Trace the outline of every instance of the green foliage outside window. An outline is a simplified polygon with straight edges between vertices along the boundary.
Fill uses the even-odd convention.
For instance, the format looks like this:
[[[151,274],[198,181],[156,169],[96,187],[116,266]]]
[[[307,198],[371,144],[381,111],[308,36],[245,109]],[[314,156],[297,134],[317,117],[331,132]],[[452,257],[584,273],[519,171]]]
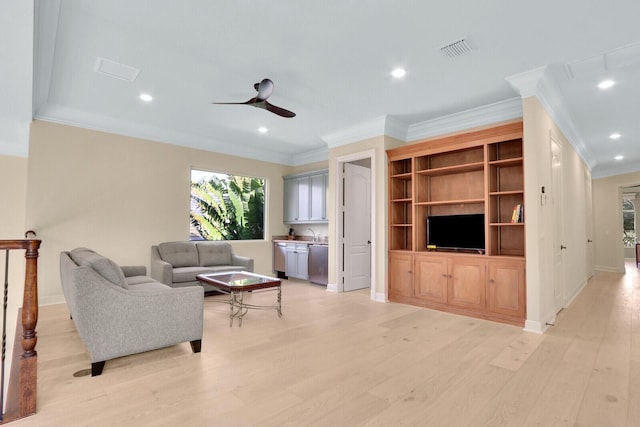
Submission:
[[[190,240],[248,240],[264,238],[264,211],[265,181],[259,178],[192,171],[191,189],[190,230]]]
[[[625,247],[630,247],[635,246],[636,239],[635,224],[635,206],[633,201],[629,199],[623,199],[623,242]]]

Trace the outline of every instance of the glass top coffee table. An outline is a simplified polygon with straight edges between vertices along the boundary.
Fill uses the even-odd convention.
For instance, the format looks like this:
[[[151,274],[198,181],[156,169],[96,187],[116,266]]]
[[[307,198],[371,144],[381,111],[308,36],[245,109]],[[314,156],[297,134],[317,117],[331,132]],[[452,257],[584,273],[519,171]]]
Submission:
[[[282,316],[281,305],[281,280],[248,272],[236,271],[231,272],[224,272],[198,275],[197,279],[202,282],[214,287],[223,294],[229,295],[229,300],[224,302],[230,304],[230,328],[233,324],[234,317],[238,319],[240,328],[242,325],[242,319],[249,309],[275,309],[280,317]],[[257,305],[244,303],[243,298],[243,293],[247,291],[255,291],[258,290],[277,290],[277,300],[275,305]]]

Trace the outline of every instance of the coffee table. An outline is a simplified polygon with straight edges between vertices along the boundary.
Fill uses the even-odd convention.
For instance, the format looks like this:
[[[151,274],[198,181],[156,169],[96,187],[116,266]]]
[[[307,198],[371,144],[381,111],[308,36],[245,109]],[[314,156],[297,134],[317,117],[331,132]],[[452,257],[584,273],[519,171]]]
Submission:
[[[242,271],[227,272],[206,274],[198,274],[197,278],[200,282],[205,283],[214,287],[223,294],[229,295],[229,299],[223,302],[230,304],[230,327],[232,327],[234,318],[238,319],[240,328],[242,325],[242,319],[249,309],[275,309],[280,317],[282,316],[281,303],[281,280],[275,278]],[[256,291],[259,290],[277,290],[277,298],[276,305],[257,305],[244,303],[243,298],[244,291]]]

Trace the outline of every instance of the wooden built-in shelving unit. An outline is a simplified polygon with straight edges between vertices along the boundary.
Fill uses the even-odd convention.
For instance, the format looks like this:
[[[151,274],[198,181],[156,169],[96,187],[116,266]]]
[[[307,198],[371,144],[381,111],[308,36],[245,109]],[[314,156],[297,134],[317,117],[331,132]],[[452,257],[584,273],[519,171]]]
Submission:
[[[526,312],[524,275],[525,267],[525,238],[524,215],[513,218],[514,207],[520,206],[524,213],[524,165],[521,121],[495,127],[417,143],[387,151],[389,178],[389,300],[401,302],[516,324],[523,324]],[[427,247],[427,216],[456,214],[485,214],[485,254],[430,251]]]

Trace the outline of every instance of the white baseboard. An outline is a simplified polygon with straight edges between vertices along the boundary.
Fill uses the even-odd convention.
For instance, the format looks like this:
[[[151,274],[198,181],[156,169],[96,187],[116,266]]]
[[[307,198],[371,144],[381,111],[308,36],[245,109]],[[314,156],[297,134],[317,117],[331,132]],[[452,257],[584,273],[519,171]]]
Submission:
[[[64,299],[64,295],[54,295],[56,296],[40,297],[39,298],[38,305],[41,306],[60,304],[62,304],[66,303],[66,300]]]
[[[619,273],[623,273],[625,272],[624,269],[621,271],[616,268],[609,267],[603,266],[594,265],[594,270],[602,271],[604,272]]]
[[[549,326],[555,322],[555,315],[553,318],[543,323],[538,321],[526,320],[524,329],[525,331],[539,334],[543,334],[549,327]]]
[[[335,293],[339,292],[337,284],[328,283],[327,285],[327,289],[325,289],[329,292],[333,292]]]
[[[372,298],[374,301],[386,303],[387,302],[385,293],[375,292],[376,293],[372,293]]]

